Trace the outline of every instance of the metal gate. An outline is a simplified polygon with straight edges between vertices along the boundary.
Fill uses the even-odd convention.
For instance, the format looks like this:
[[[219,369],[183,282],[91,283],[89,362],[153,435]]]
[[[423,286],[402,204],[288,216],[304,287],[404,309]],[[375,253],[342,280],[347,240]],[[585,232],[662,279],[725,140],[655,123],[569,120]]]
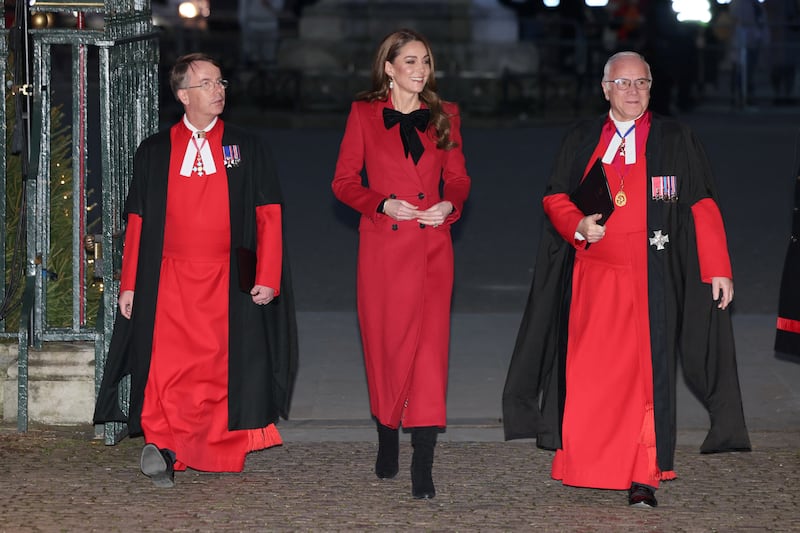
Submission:
[[[16,22],[45,21],[44,27],[24,29],[30,52],[30,77],[23,82],[15,80],[14,90],[25,96],[30,111],[29,172],[24,178],[25,279],[19,332],[2,332],[4,336],[17,335],[19,344],[18,431],[26,431],[28,423],[28,350],[39,350],[48,341],[86,341],[95,343],[95,390],[99,387],[114,321],[121,256],[122,210],[132,172],[133,155],[138,144],[158,128],[158,41],[152,24],[149,0],[66,0],[62,1],[38,0],[29,8],[31,16]],[[54,85],[69,87],[67,122],[71,125],[71,209],[66,211],[72,229],[69,246],[71,253],[71,324],[52,324],[48,318],[48,282],[52,279],[51,240],[55,222],[51,207],[52,183],[60,178],[53,175],[52,164]],[[99,169],[100,202],[94,201],[102,212],[98,220],[102,228],[97,234],[87,230],[90,157],[97,161],[95,172]],[[97,316],[87,316],[87,281],[90,276],[102,284]],[[46,25],[47,13],[76,13],[74,27],[51,28]],[[103,431],[106,442],[112,445],[125,428],[120,424],[107,424]],[[66,72],[65,63],[69,63],[69,81],[55,80],[54,71]],[[0,161],[2,176],[7,176],[5,154]],[[7,58],[9,52],[3,39],[2,57]],[[86,25],[87,16],[96,20],[91,28]],[[127,393],[125,389],[121,402],[127,405]],[[5,180],[2,192],[5,207]]]

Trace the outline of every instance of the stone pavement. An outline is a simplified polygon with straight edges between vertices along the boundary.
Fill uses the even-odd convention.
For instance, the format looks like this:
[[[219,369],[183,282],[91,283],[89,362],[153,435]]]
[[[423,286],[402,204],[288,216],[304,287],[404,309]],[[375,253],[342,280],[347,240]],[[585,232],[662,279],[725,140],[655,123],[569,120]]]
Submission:
[[[141,439],[128,439],[112,448],[92,439],[91,427],[77,428],[33,428],[28,434],[0,431],[0,500],[2,504],[1,532],[48,531],[496,531],[684,531],[688,532],[745,531],[791,531],[800,529],[800,513],[796,500],[796,481],[800,475],[797,434],[759,432],[752,435],[754,448],[750,453],[699,455],[694,446],[680,445],[677,451],[678,479],[664,484],[658,494],[660,507],[646,510],[628,508],[624,492],[569,488],[548,478],[551,453],[536,449],[532,442],[443,442],[438,445],[434,473],[438,495],[431,501],[416,501],[410,496],[409,451],[407,440],[401,443],[401,473],[393,480],[380,481],[371,472],[377,445],[373,442],[287,442],[284,446],[251,453],[242,474],[177,473],[174,489],[157,489],[137,470]]]

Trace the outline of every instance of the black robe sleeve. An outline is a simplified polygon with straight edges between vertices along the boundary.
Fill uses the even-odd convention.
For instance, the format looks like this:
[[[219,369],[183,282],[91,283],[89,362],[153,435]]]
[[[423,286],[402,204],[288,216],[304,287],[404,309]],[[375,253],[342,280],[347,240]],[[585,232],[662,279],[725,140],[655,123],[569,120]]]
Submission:
[[[654,388],[654,404],[658,465],[664,471],[673,469],[676,434],[676,367],[679,359],[687,386],[709,413],[711,427],[701,448],[702,453],[751,449],[743,413],[730,308],[721,311],[712,299],[710,285],[702,282],[697,247],[696,231],[691,207],[703,199],[712,199],[718,204],[715,182],[708,158],[702,145],[688,127],[674,120],[654,116],[648,141],[647,164],[649,176],[675,175],[678,182],[678,202],[648,201],[648,235],[659,229],[671,236],[666,251],[648,246],[649,305]]]
[[[142,217],[143,222],[136,279],[136,291],[134,311],[129,321],[116,309],[114,326],[95,408],[94,423],[123,422],[128,423],[128,433],[132,436],[141,434],[140,419],[146,382],[149,369],[163,240],[163,228],[166,209],[166,188],[169,166],[170,144],[169,130],[163,130],[144,140],[137,149],[134,157],[133,174],[125,204],[124,214],[134,213]],[[127,398],[122,398],[121,383],[126,376],[130,376],[130,390]]]
[[[564,377],[568,319],[571,296],[572,269],[575,250],[558,233],[545,215],[537,254],[533,280],[508,371],[502,398],[503,425],[506,439],[537,438],[537,446],[548,449],[556,449],[561,447],[561,420],[565,395]],[[566,134],[556,158],[546,190],[545,195],[571,192],[578,184],[599,136],[604,118],[580,123]]]
[[[229,340],[229,430],[260,428],[281,418],[287,419],[298,365],[298,346],[294,299],[288,249],[283,238],[283,258],[280,293],[270,304],[262,306],[254,304],[250,296],[239,289],[236,247],[242,246],[256,250],[256,208],[261,205],[278,204],[285,211],[280,185],[269,150],[260,137],[227,124],[222,145],[239,145],[242,159],[241,167],[228,168],[231,215],[231,266]]]

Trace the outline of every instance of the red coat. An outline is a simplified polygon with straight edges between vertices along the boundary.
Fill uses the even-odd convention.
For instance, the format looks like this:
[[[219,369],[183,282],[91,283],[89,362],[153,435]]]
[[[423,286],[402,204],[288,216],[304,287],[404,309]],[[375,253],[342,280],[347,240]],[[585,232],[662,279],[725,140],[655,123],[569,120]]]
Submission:
[[[459,218],[470,187],[461,145],[460,118],[456,104],[445,103],[444,110],[450,117],[450,138],[459,145],[451,150],[437,149],[433,128],[420,135],[425,150],[417,165],[405,154],[397,126],[386,130],[382,115],[383,108],[392,106],[391,102],[359,102],[353,103],[341,145],[332,187],[337,198],[361,213],[357,285],[358,313],[363,345],[372,414],[384,425],[410,427],[445,426],[450,314],[453,279],[453,254],[450,226]],[[396,221],[376,210],[385,198],[404,199],[423,210],[445,199],[453,204],[454,210],[444,223],[436,228],[413,221]],[[361,171],[365,168],[369,185],[362,184]]]

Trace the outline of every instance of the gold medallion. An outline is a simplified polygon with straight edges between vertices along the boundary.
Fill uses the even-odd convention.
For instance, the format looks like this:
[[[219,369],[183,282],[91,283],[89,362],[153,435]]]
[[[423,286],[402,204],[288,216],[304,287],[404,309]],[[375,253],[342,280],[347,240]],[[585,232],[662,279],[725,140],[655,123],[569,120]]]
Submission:
[[[626,205],[627,201],[627,197],[624,191],[621,190],[616,193],[614,200],[617,207],[622,207]]]

